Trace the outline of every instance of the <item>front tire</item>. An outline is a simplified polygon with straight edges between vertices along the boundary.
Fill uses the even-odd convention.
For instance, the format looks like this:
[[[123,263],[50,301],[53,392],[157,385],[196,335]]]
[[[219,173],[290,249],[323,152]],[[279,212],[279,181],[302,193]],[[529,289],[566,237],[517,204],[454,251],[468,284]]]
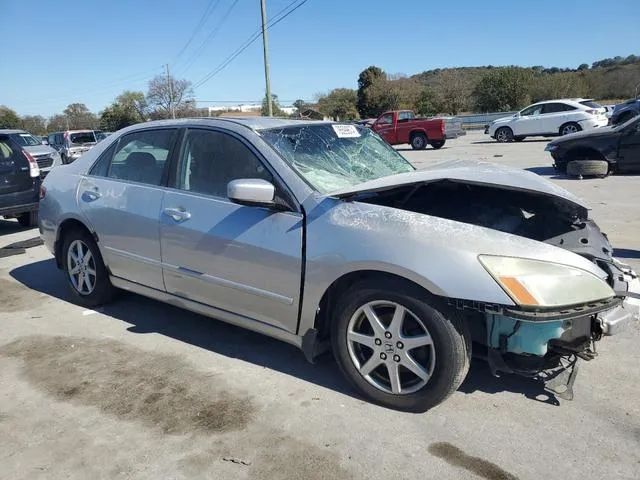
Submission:
[[[428,142],[427,141],[427,136],[422,133],[417,133],[412,136],[411,141],[411,145],[412,149],[417,150],[421,150],[425,149]]]
[[[513,139],[513,131],[508,127],[501,127],[496,131],[495,136],[496,141],[500,143],[508,143],[512,141]]]
[[[95,307],[109,302],[115,294],[115,289],[110,281],[108,273],[95,240],[87,231],[76,229],[66,234],[63,239],[62,249],[63,255],[63,267],[71,293],[76,303],[86,307]]]
[[[348,380],[368,399],[385,407],[412,412],[423,412],[441,403],[459,387],[468,372],[471,349],[470,337],[463,321],[443,308],[432,305],[425,292],[417,286],[403,282],[367,280],[356,284],[345,293],[338,305],[332,327],[332,346],[338,365]]]
[[[442,148],[445,144],[445,140],[440,140],[442,141],[435,141],[431,143],[431,145],[434,149],[438,149]]]

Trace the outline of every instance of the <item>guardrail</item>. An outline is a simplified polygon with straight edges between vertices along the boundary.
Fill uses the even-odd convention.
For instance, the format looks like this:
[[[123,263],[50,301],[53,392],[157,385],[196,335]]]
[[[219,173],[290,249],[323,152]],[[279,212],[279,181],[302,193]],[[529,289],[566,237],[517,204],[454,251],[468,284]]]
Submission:
[[[468,129],[472,129],[476,128],[480,129],[485,127],[484,126],[494,120],[501,118],[510,116],[517,113],[515,110],[510,112],[498,112],[482,114],[460,115],[456,117],[461,121],[463,128]]]

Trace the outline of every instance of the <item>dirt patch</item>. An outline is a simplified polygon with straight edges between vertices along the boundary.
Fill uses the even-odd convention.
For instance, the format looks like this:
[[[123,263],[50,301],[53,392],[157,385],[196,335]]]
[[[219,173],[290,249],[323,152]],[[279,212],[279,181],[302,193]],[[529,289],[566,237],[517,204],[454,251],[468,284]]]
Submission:
[[[197,431],[207,433],[224,432],[244,429],[253,419],[255,408],[249,398],[232,393],[220,378],[214,379],[197,371],[177,356],[149,352],[116,341],[66,337],[29,336],[0,347],[0,355],[23,359],[22,372],[28,381],[59,400],[75,404],[95,407],[107,414],[129,421],[137,421],[168,434],[183,434]]]
[[[252,463],[249,478],[256,478],[274,480],[286,480],[294,478],[309,480],[338,480],[355,478],[352,473],[341,466],[340,457],[337,453],[327,448],[322,448],[288,437],[275,440],[270,447],[261,451]]]
[[[0,307],[0,312],[13,312],[26,310],[34,306],[34,300],[44,296],[14,281],[4,278],[0,278],[0,292],[1,296]]]
[[[468,455],[460,449],[449,443],[443,442],[430,444],[428,448],[429,453],[444,460],[451,465],[463,468],[483,478],[490,480],[518,480],[517,477],[488,461],[481,458]]]

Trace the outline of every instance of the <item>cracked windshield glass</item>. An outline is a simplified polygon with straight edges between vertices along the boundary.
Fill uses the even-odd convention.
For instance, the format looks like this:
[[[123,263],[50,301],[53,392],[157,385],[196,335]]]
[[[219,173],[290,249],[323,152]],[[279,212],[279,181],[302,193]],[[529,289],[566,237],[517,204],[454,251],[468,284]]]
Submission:
[[[415,168],[371,130],[351,125],[319,124],[287,127],[262,131],[261,135],[306,181],[323,194],[387,176],[412,171]]]

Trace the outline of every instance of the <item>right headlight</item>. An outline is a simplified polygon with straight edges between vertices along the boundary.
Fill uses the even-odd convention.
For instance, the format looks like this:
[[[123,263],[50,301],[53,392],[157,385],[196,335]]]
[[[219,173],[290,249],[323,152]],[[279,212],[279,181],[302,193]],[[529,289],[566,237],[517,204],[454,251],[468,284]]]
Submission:
[[[615,293],[604,281],[587,271],[565,265],[542,261],[512,257],[508,257],[488,255],[480,255],[479,260],[484,267],[512,299],[516,303],[521,306],[536,307],[561,307],[582,304],[613,297]]]

